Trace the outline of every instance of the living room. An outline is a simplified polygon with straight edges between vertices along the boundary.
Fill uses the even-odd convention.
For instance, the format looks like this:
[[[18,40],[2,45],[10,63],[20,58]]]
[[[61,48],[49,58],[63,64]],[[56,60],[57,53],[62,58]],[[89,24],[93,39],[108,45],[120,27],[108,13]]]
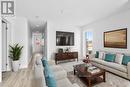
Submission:
[[[85,83],[78,77],[77,72],[74,76],[74,70],[76,69],[74,65],[83,64],[88,64],[83,62],[84,59],[89,56],[90,61],[94,62],[93,64],[98,67],[103,68],[104,72],[100,75],[104,75],[105,72],[105,80],[92,86],[95,87],[129,87],[130,85],[129,75],[130,71],[125,69],[127,73],[122,73],[117,71],[122,71],[120,70],[114,71],[105,67],[96,64],[95,60],[91,60],[98,51],[101,57],[103,51],[107,54],[108,53],[114,54],[118,53],[125,54],[129,55],[130,47],[130,43],[129,39],[130,33],[129,26],[130,28],[130,4],[129,0],[114,0],[106,1],[102,0],[94,1],[90,0],[84,1],[78,1],[80,0],[74,1],[75,0],[67,1],[64,0],[50,1],[41,0],[37,1],[25,0],[17,1],[13,0],[15,5],[15,12],[13,16],[0,14],[1,16],[1,20],[7,21],[9,30],[7,34],[7,38],[8,44],[6,45],[13,45],[14,43],[18,43],[22,45],[23,49],[22,54],[20,59],[19,70],[15,72],[12,71],[12,67],[10,62],[10,58],[6,56],[5,71],[2,71],[2,67],[3,61],[2,57],[3,57],[2,53],[3,49],[0,50],[0,58],[1,56],[0,63],[0,74],[2,87],[23,87],[22,84],[26,87],[35,87],[37,86],[42,87],[46,87],[48,84],[48,87],[86,87],[91,87],[91,81],[89,85]],[[125,35],[125,42],[124,48],[116,47],[109,47],[105,46],[105,33],[114,31],[122,30],[126,30]],[[54,83],[50,82],[50,84],[54,84],[55,86],[49,85],[47,81],[48,77],[42,78],[44,77],[40,75],[44,75],[46,73],[44,63],[40,68],[37,66],[43,62],[40,58],[46,59],[51,70],[50,71],[54,74],[53,79]],[[37,39],[40,40],[36,42],[36,45],[43,44],[39,46],[41,46],[43,53],[39,52],[34,52],[34,43],[32,46],[33,35],[31,36],[32,33],[34,33],[34,36],[41,34],[40,38],[45,40]],[[87,45],[85,36],[86,32],[92,32],[92,48],[91,52],[87,49],[86,45]],[[56,60],[56,55],[61,54],[64,56],[57,57],[61,58]],[[1,38],[0,47],[4,46],[2,42],[4,38]],[[65,36],[65,38],[58,39],[58,36]],[[0,26],[0,33],[2,36],[2,26]],[[68,59],[63,59],[68,55],[69,55]],[[37,81],[31,81],[36,77]],[[44,79],[46,83],[41,83]],[[22,79],[23,83],[19,83]],[[120,40],[122,38],[116,37]],[[74,39],[68,39],[72,37]],[[35,72],[35,75],[31,74]],[[15,78],[17,76],[20,78]],[[57,41],[61,40],[61,42]],[[17,81],[16,83],[13,81]],[[89,62],[88,60],[85,61]],[[124,66],[127,67],[127,65]],[[114,35],[117,36],[119,35]]]

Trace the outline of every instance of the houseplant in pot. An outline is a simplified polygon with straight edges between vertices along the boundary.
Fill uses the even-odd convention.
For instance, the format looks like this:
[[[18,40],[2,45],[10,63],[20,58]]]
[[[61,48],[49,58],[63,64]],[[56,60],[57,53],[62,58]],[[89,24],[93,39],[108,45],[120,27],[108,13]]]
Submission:
[[[19,59],[20,59],[23,47],[24,46],[20,46],[19,44],[17,44],[13,46],[9,45],[10,49],[9,52],[10,52],[9,56],[12,60],[12,67],[13,71],[18,71],[19,69]]]

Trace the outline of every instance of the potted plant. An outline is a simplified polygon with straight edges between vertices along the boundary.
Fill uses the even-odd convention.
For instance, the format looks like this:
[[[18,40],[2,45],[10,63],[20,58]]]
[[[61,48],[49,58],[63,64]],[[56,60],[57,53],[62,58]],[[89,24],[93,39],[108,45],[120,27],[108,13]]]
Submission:
[[[17,44],[13,46],[9,45],[10,49],[9,52],[10,52],[9,56],[12,60],[12,67],[13,71],[18,71],[19,69],[19,59],[20,59],[23,47],[24,46],[19,46],[19,44]]]

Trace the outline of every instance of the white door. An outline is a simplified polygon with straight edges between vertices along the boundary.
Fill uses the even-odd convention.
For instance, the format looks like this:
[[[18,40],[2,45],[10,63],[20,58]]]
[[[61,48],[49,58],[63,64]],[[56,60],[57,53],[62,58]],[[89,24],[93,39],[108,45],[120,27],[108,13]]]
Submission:
[[[2,22],[2,71],[6,71],[7,69],[7,23],[3,21]]]

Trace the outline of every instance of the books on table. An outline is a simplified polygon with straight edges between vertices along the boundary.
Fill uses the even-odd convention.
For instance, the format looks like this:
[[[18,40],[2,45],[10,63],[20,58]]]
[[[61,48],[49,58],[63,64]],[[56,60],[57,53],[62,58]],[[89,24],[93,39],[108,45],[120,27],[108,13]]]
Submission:
[[[94,66],[89,66],[91,67],[88,67],[87,71],[93,74],[96,73],[100,72],[100,69]]]

